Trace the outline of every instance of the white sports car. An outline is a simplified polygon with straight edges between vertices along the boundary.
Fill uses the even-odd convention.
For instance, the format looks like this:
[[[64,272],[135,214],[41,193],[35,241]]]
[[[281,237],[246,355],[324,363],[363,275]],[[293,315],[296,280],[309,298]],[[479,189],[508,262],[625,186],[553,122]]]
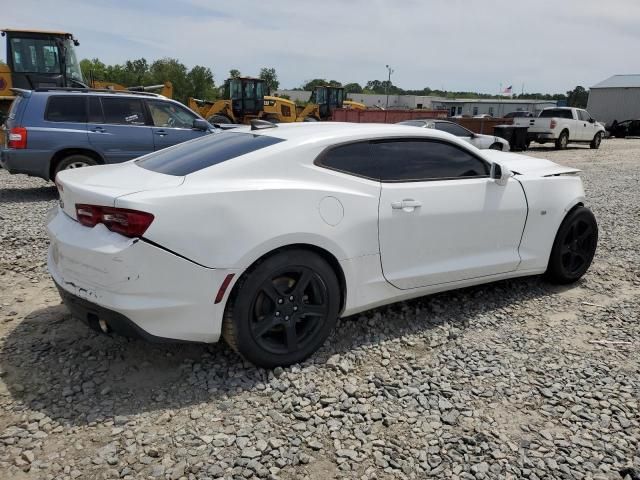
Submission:
[[[479,150],[450,134],[411,126],[324,123],[274,124],[256,121],[251,130],[230,131],[187,142],[126,163],[63,171],[56,178],[61,204],[47,222],[51,242],[48,258],[49,270],[71,312],[96,329],[154,339],[217,342],[221,334],[238,353],[255,364],[268,367],[299,362],[319,348],[333,329],[337,318],[389,303],[446,290],[508,278],[544,273],[553,282],[568,283],[581,278],[591,263],[597,244],[597,225],[592,212],[584,206],[584,191],[576,169],[523,155]]]
[[[507,152],[511,149],[508,141],[500,137],[489,135],[475,133],[468,129],[454,122],[438,119],[416,119],[399,122],[397,124],[414,126],[422,128],[430,128],[446,132],[456,136],[463,140],[480,149],[489,149],[503,151]]]

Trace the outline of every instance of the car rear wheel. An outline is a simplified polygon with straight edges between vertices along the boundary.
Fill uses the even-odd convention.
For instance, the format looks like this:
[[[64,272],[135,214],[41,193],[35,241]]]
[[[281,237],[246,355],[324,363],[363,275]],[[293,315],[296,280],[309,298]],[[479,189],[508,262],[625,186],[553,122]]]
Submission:
[[[69,156],[62,159],[57,165],[55,169],[54,176],[59,172],[65,170],[80,168],[97,165],[98,163],[96,160],[86,155],[78,154],[74,154]]]
[[[600,132],[598,132],[594,137],[590,144],[590,148],[593,149],[597,149],[600,147],[602,139],[602,133]]]
[[[220,115],[216,114],[211,116],[207,119],[208,122],[212,124],[229,124],[233,123],[230,118],[225,115]]]
[[[267,258],[242,276],[235,287],[226,309],[222,329],[222,334],[227,343],[243,357],[256,365],[267,368],[289,365],[303,360],[315,352],[323,343],[334,328],[339,312],[340,289],[336,275],[331,267],[322,257],[305,250],[289,250]]]
[[[564,284],[575,282],[585,274],[591,263],[595,254],[598,238],[598,228],[596,220],[592,212],[587,207],[577,207],[566,216],[557,233],[552,249],[545,277],[554,283]]]
[[[569,135],[567,131],[565,130],[566,131],[562,131],[558,139],[556,140],[555,144],[555,148],[558,149],[563,150],[567,148],[569,139]]]

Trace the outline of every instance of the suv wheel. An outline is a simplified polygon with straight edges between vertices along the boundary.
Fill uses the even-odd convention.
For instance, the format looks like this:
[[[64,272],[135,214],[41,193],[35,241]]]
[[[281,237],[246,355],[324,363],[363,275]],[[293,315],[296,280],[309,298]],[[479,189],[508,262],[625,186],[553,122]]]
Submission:
[[[53,179],[57,174],[57,173],[63,170],[79,168],[97,165],[96,160],[88,156],[80,154],[74,154],[69,156],[62,159],[58,164],[55,169]]]

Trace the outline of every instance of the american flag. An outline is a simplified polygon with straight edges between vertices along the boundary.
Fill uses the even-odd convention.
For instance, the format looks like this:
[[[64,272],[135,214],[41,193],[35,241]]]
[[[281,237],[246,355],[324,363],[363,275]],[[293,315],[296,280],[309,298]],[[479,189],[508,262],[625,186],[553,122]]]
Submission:
[[[501,92],[504,94],[511,94],[512,92],[512,85],[511,85],[507,87]]]

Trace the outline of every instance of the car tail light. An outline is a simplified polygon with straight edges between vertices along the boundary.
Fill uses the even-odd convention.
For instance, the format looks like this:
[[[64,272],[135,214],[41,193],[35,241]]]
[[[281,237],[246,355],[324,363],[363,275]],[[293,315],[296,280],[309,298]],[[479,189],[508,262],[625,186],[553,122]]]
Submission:
[[[15,149],[23,149],[27,148],[27,129],[23,127],[15,127],[10,129],[8,139],[8,147]]]
[[[98,224],[103,224],[110,230],[128,237],[141,237],[151,224],[154,218],[152,214],[135,210],[84,204],[76,204],[76,215],[79,222],[84,226],[93,227]]]
[[[555,119],[551,119],[550,124],[550,129],[552,129],[556,128],[557,124],[556,120]]]

